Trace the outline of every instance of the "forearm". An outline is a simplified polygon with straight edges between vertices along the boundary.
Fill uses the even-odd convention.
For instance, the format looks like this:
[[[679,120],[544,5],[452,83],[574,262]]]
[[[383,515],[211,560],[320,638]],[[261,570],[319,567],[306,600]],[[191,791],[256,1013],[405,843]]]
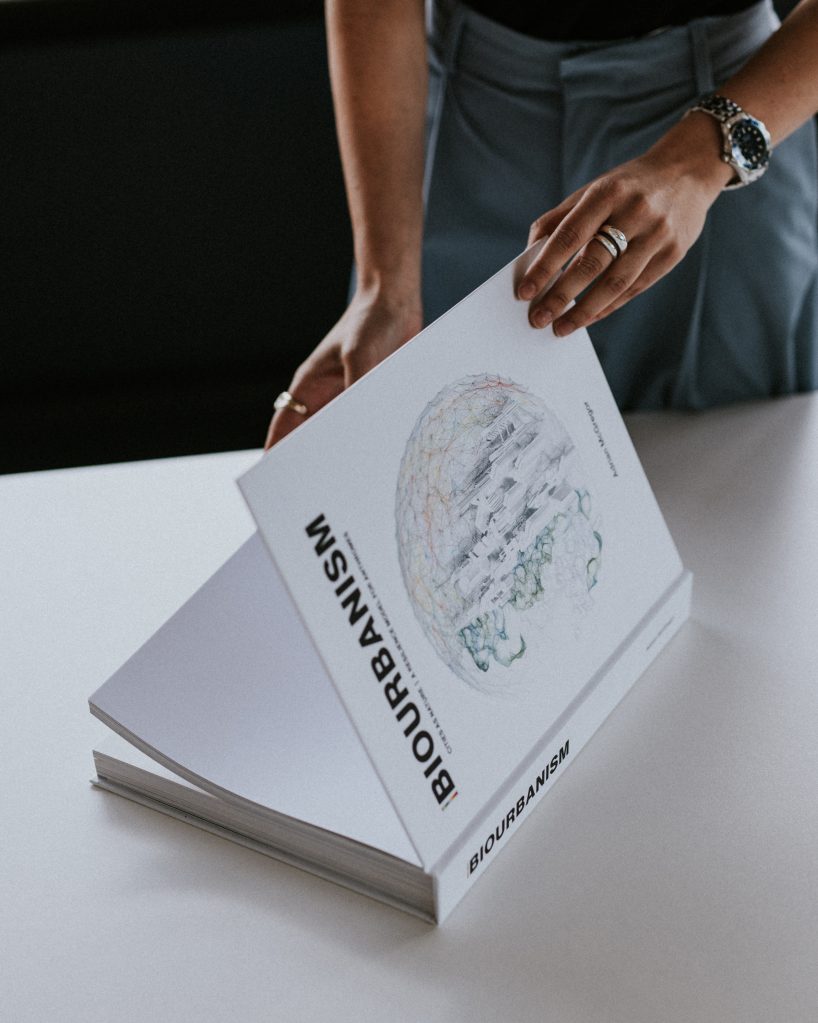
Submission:
[[[773,145],[779,143],[818,111],[818,0],[803,0],[782,25],[740,71],[718,87],[718,92],[739,104],[748,113],[764,122],[771,135]],[[705,186],[712,188],[714,198],[732,176],[732,168],[720,161],[721,135],[718,125],[709,115],[696,112],[678,122],[651,151],[660,161],[672,163],[682,172],[688,172]]]
[[[327,0],[326,11],[330,70],[338,136],[352,226],[359,287],[365,290],[385,290],[398,296],[420,291],[420,259],[423,219],[422,190],[427,71],[423,0]]]
[[[818,0],[802,0],[778,30],[738,73],[720,87],[719,92],[734,100],[753,116],[763,121],[771,134],[773,146],[784,139],[818,111]]]

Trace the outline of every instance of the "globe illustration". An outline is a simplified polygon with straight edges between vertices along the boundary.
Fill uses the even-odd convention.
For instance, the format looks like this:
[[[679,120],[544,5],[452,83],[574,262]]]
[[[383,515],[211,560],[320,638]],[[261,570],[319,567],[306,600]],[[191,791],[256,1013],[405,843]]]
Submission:
[[[544,402],[519,384],[497,375],[469,376],[444,387],[422,412],[406,445],[399,472],[396,497],[396,533],[401,572],[415,616],[437,654],[463,682],[482,692],[510,692],[522,684],[547,681],[549,671],[547,638],[550,627],[578,622],[591,606],[601,570],[602,537],[581,459],[566,428]]]

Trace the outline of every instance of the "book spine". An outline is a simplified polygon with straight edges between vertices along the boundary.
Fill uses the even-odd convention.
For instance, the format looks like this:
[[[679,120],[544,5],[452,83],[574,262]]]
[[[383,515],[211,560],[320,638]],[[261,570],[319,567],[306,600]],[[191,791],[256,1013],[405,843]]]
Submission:
[[[685,572],[663,600],[648,615],[625,648],[602,672],[578,707],[557,726],[559,730],[549,732],[475,824],[470,827],[434,868],[436,921],[440,923],[497,856],[580,751],[689,616],[692,582],[691,573]]]

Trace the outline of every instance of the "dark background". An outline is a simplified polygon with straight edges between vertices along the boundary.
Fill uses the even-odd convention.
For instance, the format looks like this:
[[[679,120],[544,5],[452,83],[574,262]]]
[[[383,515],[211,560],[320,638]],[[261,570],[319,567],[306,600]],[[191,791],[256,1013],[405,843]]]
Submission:
[[[263,440],[275,395],[286,386],[293,370],[344,308],[351,257],[351,242],[334,131],[321,2],[139,2],[51,2],[0,3],[0,468],[2,472],[258,446]]]
[[[351,242],[332,115],[321,2],[136,0],[24,0],[0,4],[0,472],[7,472],[260,446],[276,394],[287,385],[292,371],[344,309],[351,257]]]

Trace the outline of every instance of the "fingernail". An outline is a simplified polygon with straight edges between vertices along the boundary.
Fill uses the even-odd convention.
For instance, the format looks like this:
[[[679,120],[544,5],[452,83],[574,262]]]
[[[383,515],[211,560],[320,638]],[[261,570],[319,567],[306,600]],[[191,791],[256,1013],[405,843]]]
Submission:
[[[562,337],[571,333],[576,329],[575,324],[570,320],[562,319],[554,325],[553,330],[554,334],[558,337]]]
[[[546,309],[541,309],[534,312],[533,319],[534,326],[539,328],[547,326],[552,320],[552,313]]]
[[[518,293],[519,299],[526,300],[533,298],[535,294],[535,286],[529,282],[521,284]]]

